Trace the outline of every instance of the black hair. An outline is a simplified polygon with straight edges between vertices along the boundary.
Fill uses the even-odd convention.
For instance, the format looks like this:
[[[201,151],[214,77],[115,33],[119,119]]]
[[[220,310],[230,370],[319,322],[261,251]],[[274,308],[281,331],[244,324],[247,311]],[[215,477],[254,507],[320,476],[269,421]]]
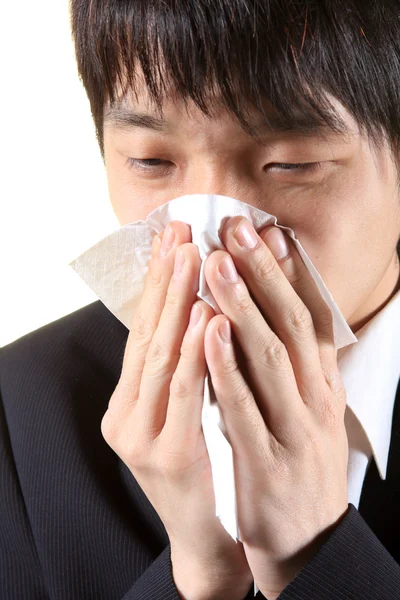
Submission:
[[[136,76],[139,65],[152,102],[161,114],[163,101],[171,89],[183,101],[190,99],[207,115],[211,114],[214,101],[223,104],[250,135],[258,136],[249,120],[246,108],[250,104],[260,110],[268,124],[264,109],[266,99],[278,113],[282,126],[307,132],[322,124],[341,132],[345,125],[328,99],[327,92],[337,98],[349,111],[363,131],[377,144],[388,140],[396,157],[400,143],[400,0],[70,0],[71,26],[79,75],[88,95],[101,153],[104,160],[103,125],[105,107],[119,101],[118,91],[136,93],[140,84]]]

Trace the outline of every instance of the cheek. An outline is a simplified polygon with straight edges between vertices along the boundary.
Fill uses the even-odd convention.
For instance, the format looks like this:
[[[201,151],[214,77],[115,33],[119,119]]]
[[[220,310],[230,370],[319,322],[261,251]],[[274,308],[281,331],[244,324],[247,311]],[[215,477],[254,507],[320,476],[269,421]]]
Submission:
[[[105,160],[107,176],[108,191],[111,204],[114,212],[121,226],[139,220],[144,220],[149,213],[165,202],[174,197],[173,195],[167,195],[172,191],[166,190],[153,189],[151,182],[144,179],[134,178],[126,162],[127,158],[115,150],[108,149],[105,143]]]
[[[296,235],[327,286],[339,308],[347,320],[364,303],[377,287],[388,269],[393,257],[393,250],[397,243],[400,231],[400,200],[394,193],[393,185],[383,181],[376,176],[372,177],[373,169],[369,170],[366,165],[365,169],[360,169],[356,177],[348,175],[331,183],[322,195],[323,201],[316,200],[312,203],[313,209],[298,227],[293,226]]]

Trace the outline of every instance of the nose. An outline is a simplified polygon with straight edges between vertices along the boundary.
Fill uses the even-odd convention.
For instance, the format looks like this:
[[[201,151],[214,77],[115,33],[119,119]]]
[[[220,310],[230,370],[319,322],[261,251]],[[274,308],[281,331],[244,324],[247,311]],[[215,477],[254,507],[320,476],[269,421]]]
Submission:
[[[232,197],[251,205],[259,207],[260,205],[262,191],[259,184],[253,179],[239,170],[227,169],[220,165],[217,167],[212,167],[206,165],[192,170],[192,172],[185,177],[186,181],[183,194],[211,194]]]

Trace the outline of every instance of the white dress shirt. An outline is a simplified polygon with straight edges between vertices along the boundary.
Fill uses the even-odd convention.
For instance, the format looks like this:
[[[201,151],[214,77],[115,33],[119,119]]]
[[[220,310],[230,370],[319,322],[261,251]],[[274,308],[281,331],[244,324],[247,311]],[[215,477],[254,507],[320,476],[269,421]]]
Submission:
[[[358,508],[363,484],[369,463],[374,457],[381,480],[385,479],[389,452],[394,404],[400,373],[400,289],[391,299],[388,304],[356,333],[358,342],[338,351],[338,364],[347,394],[347,404],[345,414],[345,423],[349,444],[348,479],[348,501]]]

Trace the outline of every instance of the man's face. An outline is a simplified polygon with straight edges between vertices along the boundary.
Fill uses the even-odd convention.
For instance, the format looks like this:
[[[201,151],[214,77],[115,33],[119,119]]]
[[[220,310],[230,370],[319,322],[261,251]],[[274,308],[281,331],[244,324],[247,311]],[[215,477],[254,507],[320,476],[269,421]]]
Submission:
[[[195,105],[169,100],[163,105],[163,117],[166,123],[162,129],[137,124],[126,129],[106,119],[104,126],[105,159],[111,203],[121,225],[145,218],[151,211],[170,200],[183,195],[198,193],[230,196],[277,216],[279,224],[291,227],[320,274],[352,329],[356,331],[380,310],[393,292],[399,279],[399,265],[395,249],[400,233],[400,202],[396,168],[388,146],[378,151],[360,133],[356,124],[344,107],[335,102],[349,127],[349,133],[341,136],[328,131],[311,136],[279,131],[265,131],[261,144],[247,135],[225,109],[216,110],[210,120]],[[125,100],[125,108],[158,118],[144,91],[137,100]],[[301,163],[320,163],[320,167],[299,169],[282,165],[294,165]],[[145,164],[128,159],[146,160]]]

